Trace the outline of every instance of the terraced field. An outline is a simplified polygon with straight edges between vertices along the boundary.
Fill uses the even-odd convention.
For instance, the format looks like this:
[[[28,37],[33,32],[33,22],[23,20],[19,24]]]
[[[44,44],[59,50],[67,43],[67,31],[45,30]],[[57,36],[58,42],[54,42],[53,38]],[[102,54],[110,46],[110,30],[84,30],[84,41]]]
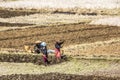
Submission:
[[[104,18],[116,16],[119,16],[119,8],[118,11],[114,13],[114,10],[111,14],[111,10],[106,11],[106,10],[102,11],[102,10],[95,11],[95,10],[92,11],[88,9],[83,10],[85,9],[74,9],[69,12],[69,10],[62,11],[62,9],[55,10],[48,12],[44,10],[42,11],[35,9],[30,10],[9,8],[10,9],[0,9],[0,62],[1,60],[0,67],[0,79],[8,79],[14,80],[19,78],[20,80],[22,79],[26,80],[29,79],[33,80],[34,79],[39,80],[39,78],[47,80],[52,79],[52,80],[61,79],[65,80],[68,79],[78,80],[80,79],[87,80],[88,78],[92,80],[96,79],[101,80],[101,79],[106,80],[119,80],[120,78],[119,79],[120,70],[119,72],[120,64],[119,60],[120,58],[120,28],[119,26],[97,25],[93,25],[89,24],[92,20],[96,20],[100,18]],[[67,62],[63,62],[59,64],[53,65],[48,66],[46,67],[42,65],[35,65],[31,63],[41,64],[42,62],[42,58],[40,55],[34,54],[29,54],[24,52],[25,54],[21,52],[15,53],[17,52],[13,52],[5,54],[2,50],[3,49],[10,49],[23,50],[24,45],[30,45],[32,49],[33,48],[34,42],[37,40],[45,41],[47,44],[49,49],[54,49],[54,44],[56,39],[65,40],[64,46],[63,49],[65,54],[70,55],[74,58]],[[54,57],[49,55],[51,60],[51,62]],[[18,62],[25,62],[23,63],[16,63]],[[107,60],[108,57],[111,60]],[[11,62],[17,62],[15,63],[9,63]],[[47,75],[49,77],[43,77]],[[77,10],[80,10],[82,10],[77,12]],[[55,73],[57,72],[62,72],[60,73]],[[81,60],[76,60],[76,59],[80,59]],[[74,75],[70,74],[73,73]],[[86,60],[83,59],[85,58]],[[100,73],[105,73],[103,74]],[[55,76],[60,76],[58,77]]]
[[[1,48],[8,48],[23,49],[24,45],[29,45],[32,47],[35,41],[38,40],[44,41],[47,42],[48,46],[48,48],[53,49],[54,49],[54,44],[56,39],[60,39],[65,40],[64,48],[70,45],[84,44],[91,43],[99,41],[104,41],[120,38],[120,27],[115,26],[91,25],[88,23],[96,18],[94,17],[100,18],[97,16],[93,16],[95,17],[88,16],[88,18],[85,17],[81,18],[81,16],[70,15],[56,14],[49,14],[39,15],[42,14],[35,11],[27,11],[29,12],[23,11],[19,11],[3,10],[1,11],[1,15],[0,30],[1,28],[0,35],[0,42]],[[45,21],[47,22],[46,25],[40,25],[45,22]],[[42,22],[42,19],[36,17],[38,16],[44,20]],[[6,30],[2,30],[5,26]],[[28,18],[29,19],[24,19],[24,17]],[[45,15],[46,18],[42,17]],[[120,49],[119,46],[116,48]],[[20,18],[16,16],[21,16]],[[30,22],[33,21],[34,23]],[[50,16],[50,18],[47,17]],[[59,17],[58,18],[58,19],[55,18]],[[74,19],[72,18],[73,16],[74,18]],[[4,22],[1,21],[5,20],[4,21]],[[66,18],[63,17],[68,17]],[[75,19],[76,21],[73,20]],[[64,21],[62,22],[59,21]],[[31,27],[29,28],[26,27]],[[102,17],[104,17],[103,15]],[[106,15],[105,17],[107,17]],[[48,22],[47,20],[48,18]],[[9,14],[11,15],[8,15]],[[35,20],[37,21],[34,21]],[[47,24],[48,23],[50,24]],[[65,24],[66,23],[68,24]]]
[[[21,48],[26,44],[31,44],[35,42],[36,40],[40,40],[45,41],[49,44],[49,47],[53,48],[54,42],[57,39],[62,39],[66,41],[65,44],[65,46],[68,46],[70,43],[70,45],[74,44],[87,43],[91,42],[100,41],[108,40],[112,38],[115,38],[120,37],[120,29],[119,27],[111,26],[97,26],[91,25],[75,24],[71,24],[69,25],[53,26],[43,26],[35,28],[31,28],[19,30],[2,31],[0,33],[0,43],[1,47],[6,48],[4,47],[11,48],[9,47],[17,48]]]

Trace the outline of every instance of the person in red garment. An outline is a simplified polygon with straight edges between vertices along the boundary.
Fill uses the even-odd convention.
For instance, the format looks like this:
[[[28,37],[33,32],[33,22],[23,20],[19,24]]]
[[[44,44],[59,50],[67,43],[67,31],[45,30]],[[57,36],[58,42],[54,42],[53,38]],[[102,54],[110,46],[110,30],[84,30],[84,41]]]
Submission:
[[[61,60],[61,52],[60,48],[62,48],[62,46],[61,46],[64,42],[65,41],[57,40],[55,44],[55,56],[57,60],[57,62],[60,62]]]

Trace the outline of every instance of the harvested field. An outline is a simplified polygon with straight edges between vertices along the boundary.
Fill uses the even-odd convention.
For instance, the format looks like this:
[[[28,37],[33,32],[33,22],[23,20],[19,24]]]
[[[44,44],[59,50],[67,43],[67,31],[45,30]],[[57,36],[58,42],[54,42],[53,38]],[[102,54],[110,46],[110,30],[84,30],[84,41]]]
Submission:
[[[111,77],[97,76],[92,75],[90,76],[79,75],[67,74],[53,73],[48,73],[39,75],[32,74],[34,75],[26,74],[27,75],[20,74],[6,75],[0,76],[0,79],[3,80],[7,80],[5,79],[10,80],[18,80],[16,79],[23,80],[95,80],[93,79],[98,80],[119,80],[120,78],[120,77]]]
[[[33,0],[35,1],[31,0],[27,1],[29,0],[17,0],[19,1],[9,2],[1,2],[0,6],[2,7],[9,8],[22,8],[33,9],[31,8],[35,9],[34,8],[36,9],[48,7],[49,8],[76,8],[74,7],[82,8],[95,9],[93,8],[98,9],[104,8],[102,9],[106,8],[104,9],[111,9],[120,8],[120,1],[118,0],[103,0],[99,1],[95,0],[91,1],[87,0],[82,1],[84,0],[78,0],[80,1],[76,0],[72,1],[74,0],[65,1],[67,0],[60,0],[62,1],[56,0],[58,1],[54,0],[48,0],[50,1],[46,0]]]
[[[120,21],[120,17],[111,17],[107,18],[102,18],[95,21],[93,21],[89,24],[102,25],[109,25],[118,26],[119,27],[120,26],[120,22],[118,21]]]
[[[120,35],[120,29],[119,27],[111,26],[101,26],[87,25],[75,24],[71,24],[69,25],[53,26],[43,26],[35,28],[28,28],[20,30],[16,30],[4,31],[0,32],[0,44],[2,48],[21,48],[26,44],[33,44],[36,40],[40,40],[45,41],[47,42],[49,47],[52,48],[54,47],[54,40],[57,39],[62,39],[66,41],[64,46],[67,46],[71,44],[71,45],[73,44],[88,43],[97,41],[101,41],[108,40],[114,38],[118,38],[120,37],[119,33]]]
[[[51,26],[56,25],[67,24],[78,23],[85,24],[90,22],[91,20],[96,18],[96,17],[92,16],[86,17],[88,16],[73,15],[69,14],[71,15],[61,14],[32,14],[34,15],[25,16],[21,16],[9,18],[0,18],[1,23],[6,23],[7,26],[7,23],[11,24],[15,23],[13,24],[20,22],[18,23],[24,24],[34,24],[38,26]],[[98,16],[97,17],[98,19],[100,17],[100,18],[104,16]],[[20,28],[20,24],[18,25]],[[32,27],[30,25],[27,26]],[[23,25],[26,26],[28,25]]]
[[[28,74],[31,75],[40,75],[46,73],[54,73],[69,74],[78,75],[91,76],[91,75],[98,76],[102,76],[99,78],[104,77],[110,77],[115,78],[115,80],[116,80],[116,76],[117,77],[120,77],[120,69],[119,71],[120,65],[120,61],[118,60],[96,60],[98,59],[94,60],[86,60],[82,59],[82,60],[71,59],[70,61],[63,62],[59,64],[45,66],[41,65],[36,65],[32,63],[15,63],[1,62],[0,65],[0,76],[5,75],[19,74],[28,75]]]
[[[44,0],[18,0],[20,1],[14,0],[7,0],[3,1],[0,1],[0,80],[42,80],[89,80],[119,80],[120,78],[120,22],[119,24],[120,16],[120,1],[116,0],[100,0],[102,1],[94,0],[93,1],[87,0],[74,0],[76,1],[70,0],[69,1],[63,0],[48,0],[50,1]],[[62,49],[62,55],[65,54],[62,58],[61,63],[57,63],[54,52],[53,54],[49,54],[49,58],[50,64],[43,66],[44,62],[41,54],[30,53],[33,49],[34,42],[38,40],[45,41],[47,44],[48,49],[54,49],[55,40],[59,40],[58,39],[66,41],[65,42]],[[30,46],[30,50],[26,52],[22,49],[26,46]]]
[[[8,18],[18,16],[24,16],[34,14],[39,12],[33,11],[26,11],[14,10],[1,9],[0,10],[0,18]]]
[[[69,48],[64,52],[66,53],[70,52],[69,47],[66,47],[70,45],[75,45],[80,44],[80,45],[85,43],[86,44],[92,43],[100,41],[105,41],[119,38],[120,36],[120,27],[115,26],[111,26],[105,25],[106,26],[98,25],[92,25],[88,24],[93,20],[96,20],[100,18],[107,18],[111,16],[85,16],[70,14],[50,14],[45,14],[37,13],[37,11],[27,11],[29,12],[22,10],[8,10],[10,13],[14,15],[15,16],[7,16],[9,17],[0,18],[1,22],[0,23],[0,42],[1,48],[10,48],[23,49],[24,45],[30,45],[33,49],[33,45],[36,40],[41,40],[47,42],[49,50],[50,49],[54,49],[54,44],[56,39],[60,39],[65,40],[64,48],[65,47]],[[103,52],[102,54],[116,54],[119,55],[119,50],[120,48],[118,46],[119,43],[117,43],[112,46],[108,47],[109,46],[102,46],[102,50],[103,51],[99,51],[99,50],[100,46],[96,51],[98,51],[97,53],[100,54]],[[85,49],[83,49],[83,52],[79,51],[81,49],[75,48],[78,49],[76,52],[78,52],[73,54],[85,54],[87,53]],[[8,12],[7,11],[5,11],[4,10],[2,14],[8,15],[9,14],[4,12]],[[92,52],[89,54],[96,54],[92,48]],[[1,30],[6,30],[5,32]],[[112,48],[113,46],[117,48]],[[74,52],[74,48],[72,51]],[[18,13],[15,12],[19,11],[18,12]],[[110,49],[111,49],[110,52],[109,50]],[[108,51],[109,51],[109,53],[107,53]],[[25,16],[24,14],[25,12]],[[28,12],[28,16],[27,14]],[[117,15],[116,17],[118,17]],[[34,14],[31,14],[32,13]],[[20,15],[17,15],[18,14]],[[12,29],[14,30],[11,30]]]
[[[1,26],[12,27],[16,27],[16,26],[20,27],[25,26],[30,26],[35,24],[31,24],[19,23],[12,23],[0,22],[0,28]]]
[[[120,38],[117,39],[113,39],[105,41],[99,41],[92,43],[84,43],[80,45],[73,45],[75,46],[71,45],[70,45],[66,47],[64,47],[64,53],[74,56],[75,55],[79,55],[80,58],[80,55],[83,59],[83,56],[81,55],[88,56],[89,56],[89,59],[91,55],[91,58],[96,57],[101,58],[99,57],[103,58],[107,58],[112,59],[111,57],[113,56],[114,58],[116,55],[116,59],[118,57],[119,59],[120,55],[120,51],[119,53],[120,47],[119,48],[120,44]]]

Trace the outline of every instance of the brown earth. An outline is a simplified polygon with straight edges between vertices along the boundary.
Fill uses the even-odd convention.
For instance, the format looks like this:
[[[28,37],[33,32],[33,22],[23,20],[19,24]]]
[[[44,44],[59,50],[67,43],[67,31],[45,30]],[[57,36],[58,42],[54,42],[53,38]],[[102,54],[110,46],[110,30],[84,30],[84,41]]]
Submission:
[[[4,22],[0,22],[0,27],[4,26],[7,27],[17,27],[15,26],[21,27],[26,26],[35,25],[33,24],[21,23],[10,23]]]
[[[31,9],[17,8],[16,9],[12,8],[4,8],[0,7],[0,17],[3,18],[8,18],[18,16],[22,16],[29,15],[37,13],[49,13],[53,14],[57,13],[62,14],[71,14],[86,15],[90,15],[94,16],[99,15],[114,15],[112,16],[116,15],[120,15],[120,9],[119,8],[117,9],[91,9],[79,8],[75,7],[77,8],[64,8],[66,9],[60,8],[55,8],[57,9],[53,8],[48,8],[34,9],[35,8]]]
[[[64,46],[66,46],[74,44],[88,43],[97,41],[101,41],[108,40],[112,38],[116,38],[120,37],[120,29],[119,27],[111,26],[105,26],[97,25],[99,26],[92,25],[76,24],[70,24],[68,25],[52,26],[39,26],[35,28],[18,29],[14,30],[2,31],[0,33],[0,42],[1,48],[24,48],[22,47],[26,44],[30,44],[28,45],[35,44],[33,43],[37,40],[39,40],[47,42],[49,48],[54,48],[54,44],[56,39],[60,39],[65,40],[65,42]]]
[[[89,43],[99,41],[104,41],[116,38],[120,38],[120,27],[112,26],[93,25],[90,25],[82,23],[73,24],[48,26],[36,26],[35,28],[35,24],[24,23],[14,23],[0,22],[0,27],[4,27],[2,26],[9,27],[17,27],[15,26],[21,27],[30,26],[34,26],[34,28],[30,27],[32,28],[19,29],[9,30],[4,31],[0,31],[0,48],[10,48],[23,49],[24,45],[33,45],[36,40],[39,40],[47,42],[48,46],[48,48],[54,49],[54,44],[56,39],[60,39],[65,40],[65,42],[64,46],[67,46],[76,44]],[[41,10],[28,10],[20,9],[16,10],[12,9],[0,9],[0,18],[9,18],[17,16],[23,16],[28,15],[45,12],[44,9],[40,11]],[[85,11],[90,11],[91,13],[91,10],[77,9],[75,9],[77,11],[73,11],[74,9],[69,10],[65,10],[60,9],[56,10],[52,10],[54,11],[51,13],[56,13],[71,14],[77,14],[75,13],[71,13],[72,11],[74,12],[79,11],[77,12],[82,12],[79,14],[84,15],[90,15]],[[98,10],[97,14],[96,14],[97,16],[98,12],[102,12],[100,9],[100,11]],[[53,9],[49,10],[47,11],[49,12]],[[103,13],[105,11],[104,9]],[[104,14],[103,14],[101,15],[106,15]]]
[[[18,80],[16,79],[23,80],[119,80],[120,78],[118,77],[111,77],[97,76],[93,75],[89,76],[80,75],[68,74],[52,73],[47,73],[43,74],[40,74],[42,75],[36,74],[37,75],[33,74],[34,75],[26,74],[27,75],[22,74],[18,74],[6,75],[0,76],[0,79],[3,80]]]
[[[0,18],[8,18],[18,16],[22,16],[34,14],[39,12],[33,11],[27,11],[15,10],[11,10],[7,9],[9,10],[5,9],[0,9]]]
[[[33,28],[19,29],[10,30],[4,31],[0,31],[0,48],[10,48],[23,49],[23,48],[25,44],[29,45],[33,45],[36,40],[39,40],[47,42],[49,48],[53,49],[54,48],[54,44],[56,39],[60,39],[65,40],[65,42],[64,46],[67,46],[76,44],[89,43],[99,41],[103,41],[116,38],[120,38],[120,27],[112,26],[91,25],[90,25],[89,25],[81,23],[79,24],[60,25],[58,26],[37,26]],[[44,79],[47,80],[53,79],[52,80],[60,79],[67,80],[65,79],[82,80],[86,80],[90,79],[91,80],[96,79],[101,80],[119,80],[120,78],[118,77],[114,78],[102,76],[97,76],[93,75],[89,76],[72,75],[53,73],[46,73],[48,74],[38,75],[24,75],[20,74],[16,75],[6,75],[0,76],[0,79],[3,80],[17,80],[15,79],[26,80],[30,79],[33,80],[39,80],[40,78],[44,80]],[[18,16],[22,16],[29,15],[37,13],[36,11],[34,12],[20,11],[16,11],[0,10],[0,17],[3,18],[8,18]],[[32,24],[10,23],[6,23],[0,22],[0,27],[5,26],[9,27],[14,26],[18,26],[22,27],[23,26],[30,26],[34,24]],[[21,59],[24,55],[25,54],[21,55],[15,55],[12,54],[10,55],[16,57],[16,58],[9,58],[8,61],[14,62],[14,59],[17,63],[16,59],[19,61],[19,58],[21,61]],[[23,57],[28,61],[22,60],[24,62],[32,62],[31,59],[32,56],[30,54],[30,58]],[[88,13],[78,13],[80,12],[79,10],[77,14],[88,15]],[[52,13],[57,13],[62,12],[59,10],[55,11]],[[4,58],[3,60],[6,60],[6,54],[3,54]],[[103,12],[105,11],[101,11],[99,12],[105,15],[107,14]],[[33,62],[35,61],[35,57],[33,54]],[[63,14],[64,13],[69,13],[66,11],[62,11]],[[94,15],[92,11],[90,14],[90,15]],[[71,14],[75,14],[77,13],[72,12]],[[96,16],[99,13],[95,13]],[[119,70],[118,72],[114,72],[119,74]],[[112,12],[114,12],[113,10]],[[112,15],[114,15],[113,13]],[[20,58],[19,56],[21,56]],[[102,71],[101,72],[102,74]],[[96,73],[97,75],[97,72]],[[107,72],[106,73],[107,75]],[[47,76],[49,77],[46,77]]]
[[[27,54],[14,54],[16,53],[2,54],[1,52],[0,57],[0,62],[8,62],[21,63],[33,63],[38,65],[42,65],[43,64],[44,66],[43,56],[41,54],[37,55],[39,54],[34,54],[34,55],[29,53]],[[50,63],[49,65],[57,64],[57,63],[56,59],[54,55],[49,55],[48,59]],[[67,57],[64,55],[63,54],[61,61],[61,63],[65,61],[68,61]]]

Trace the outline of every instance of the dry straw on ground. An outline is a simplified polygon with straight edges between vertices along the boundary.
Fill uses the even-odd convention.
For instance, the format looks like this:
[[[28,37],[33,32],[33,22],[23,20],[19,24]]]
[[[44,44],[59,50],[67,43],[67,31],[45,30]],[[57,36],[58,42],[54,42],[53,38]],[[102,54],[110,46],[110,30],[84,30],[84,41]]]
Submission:
[[[38,75],[33,75],[25,74],[27,75],[20,74],[6,75],[0,76],[0,79],[3,80],[7,80],[5,79],[10,80],[18,80],[16,79],[23,80],[29,80],[27,79],[32,80],[102,80],[100,79],[105,80],[119,80],[120,78],[118,77],[113,77],[115,78],[110,77],[98,76],[90,75],[92,76],[77,75],[67,74],[53,73],[48,73],[44,74]]]

